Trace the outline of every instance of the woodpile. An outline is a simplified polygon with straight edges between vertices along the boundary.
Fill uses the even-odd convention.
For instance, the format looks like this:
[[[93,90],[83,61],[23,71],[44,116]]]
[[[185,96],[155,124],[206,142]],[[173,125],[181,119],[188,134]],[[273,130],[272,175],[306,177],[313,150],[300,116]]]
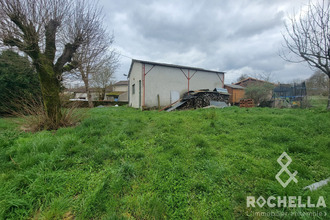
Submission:
[[[180,106],[181,107],[176,108],[181,110],[188,109],[193,109],[202,108],[210,105],[210,101],[215,101],[228,103],[229,98],[229,94],[225,93],[221,93],[214,91],[192,91],[190,92],[185,94],[182,99],[185,103]]]
[[[248,108],[255,107],[253,99],[241,99],[240,101],[240,105],[241,109],[243,107]]]

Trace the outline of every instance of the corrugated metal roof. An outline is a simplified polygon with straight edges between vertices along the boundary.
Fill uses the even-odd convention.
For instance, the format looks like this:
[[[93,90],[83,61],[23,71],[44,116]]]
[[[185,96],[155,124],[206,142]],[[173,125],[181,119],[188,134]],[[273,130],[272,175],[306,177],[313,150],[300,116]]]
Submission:
[[[129,72],[128,77],[129,78],[133,64],[135,63],[133,62],[138,62],[140,63],[152,65],[163,66],[175,68],[179,68],[184,69],[194,70],[208,72],[223,74],[226,72],[215,71],[213,70],[208,70],[201,68],[186,66],[171,64],[164,63],[160,63],[148,61],[139,60],[133,59],[131,65]]]
[[[236,89],[244,89],[244,87],[237,85],[229,84],[225,84],[225,86]]]
[[[228,90],[224,88],[215,88],[214,91],[216,91],[220,93],[227,93],[228,95]]]

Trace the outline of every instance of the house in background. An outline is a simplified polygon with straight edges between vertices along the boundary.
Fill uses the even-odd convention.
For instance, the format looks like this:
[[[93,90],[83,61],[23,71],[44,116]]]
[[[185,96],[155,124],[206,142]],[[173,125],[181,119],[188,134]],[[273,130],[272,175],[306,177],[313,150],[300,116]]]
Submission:
[[[229,103],[233,105],[237,105],[241,102],[239,101],[244,98],[245,94],[244,87],[237,85],[229,84],[227,84],[223,87],[225,87],[230,95],[229,98]]]
[[[247,87],[247,86],[260,84],[267,83],[274,84],[266,81],[265,81],[250,77],[247,78],[242,80],[236,83],[234,83],[234,85],[238,85],[242,87]]]
[[[72,99],[81,100],[86,100],[87,102],[87,93],[85,87],[80,87],[76,88],[66,89],[66,92],[65,90],[64,94],[68,94]],[[100,89],[98,88],[90,88],[91,93],[92,101],[96,101],[100,99]],[[111,88],[107,88],[106,91],[106,92],[110,92],[111,90]]]
[[[106,94],[106,100],[115,101],[129,102],[128,101],[128,81],[120,81],[112,85],[112,91]]]
[[[136,108],[150,108],[160,106],[166,106],[178,100],[183,94],[194,90],[207,89],[212,91],[216,88],[224,88],[224,72],[209,70],[193,67],[153,62],[138,60],[132,60],[131,66],[128,74],[129,84],[129,106]]]
[[[128,92],[128,81],[126,80],[124,81],[120,81],[112,85],[113,91],[120,92]]]
[[[254,100],[254,104],[257,106],[264,106],[262,107],[270,106],[272,97],[273,95],[273,90],[275,86],[275,84],[271,82],[266,81],[257,79],[255,78],[249,77],[247,78],[242,80],[234,84],[234,85],[238,85],[244,87],[245,89],[245,97]]]

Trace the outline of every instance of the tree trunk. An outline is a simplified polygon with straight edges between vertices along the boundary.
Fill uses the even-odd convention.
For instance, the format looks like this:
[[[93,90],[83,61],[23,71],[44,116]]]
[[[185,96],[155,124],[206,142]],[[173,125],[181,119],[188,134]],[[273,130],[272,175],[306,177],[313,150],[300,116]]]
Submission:
[[[105,98],[106,88],[102,88],[101,91],[101,95],[100,99],[102,102]]]
[[[330,76],[329,74],[329,78],[328,82],[329,80],[328,93],[328,101],[327,110],[329,110],[330,112]]]
[[[53,69],[52,65],[48,65],[44,63],[39,64],[39,63],[35,65],[39,76],[41,89],[42,93],[43,103],[45,110],[46,113],[50,121],[53,125],[53,126],[57,127],[60,123],[62,115],[61,112],[60,89],[60,83],[56,76],[56,74]]]
[[[84,82],[86,91],[87,97],[89,108],[93,108],[94,107],[91,94],[90,90],[89,85],[88,79],[84,78],[83,80]]]

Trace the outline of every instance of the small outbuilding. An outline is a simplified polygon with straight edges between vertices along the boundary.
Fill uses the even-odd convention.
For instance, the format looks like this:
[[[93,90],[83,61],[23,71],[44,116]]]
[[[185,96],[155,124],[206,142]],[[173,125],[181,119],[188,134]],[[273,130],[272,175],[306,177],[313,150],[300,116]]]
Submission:
[[[136,108],[150,108],[163,106],[167,106],[177,101],[187,92],[197,90],[207,90],[212,91],[216,88],[224,88],[224,72],[222,72],[211,70],[207,70],[200,68],[185,66],[169,64],[138,60],[132,60],[131,66],[128,74],[129,86],[129,106]]]
[[[229,98],[229,103],[233,105],[237,105],[241,102],[239,101],[244,98],[245,94],[244,87],[237,85],[230,84],[226,84],[225,87],[230,95]]]

